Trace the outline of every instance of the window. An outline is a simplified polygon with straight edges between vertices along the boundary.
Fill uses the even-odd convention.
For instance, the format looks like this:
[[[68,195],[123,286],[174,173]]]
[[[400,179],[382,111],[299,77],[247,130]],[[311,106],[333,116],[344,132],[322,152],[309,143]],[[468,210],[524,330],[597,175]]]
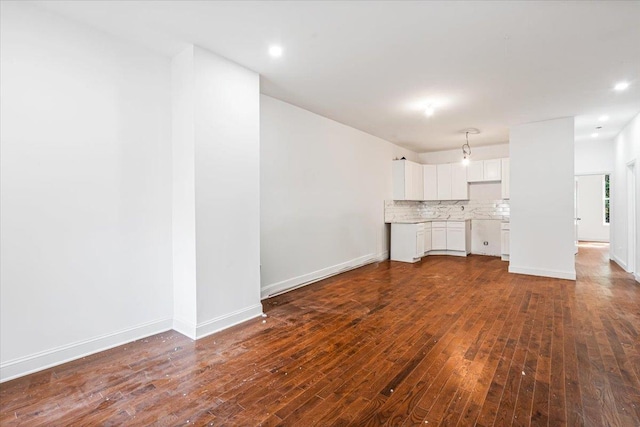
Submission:
[[[603,179],[604,191],[604,210],[603,212],[604,222],[605,226],[610,224],[610,175],[606,174]]]

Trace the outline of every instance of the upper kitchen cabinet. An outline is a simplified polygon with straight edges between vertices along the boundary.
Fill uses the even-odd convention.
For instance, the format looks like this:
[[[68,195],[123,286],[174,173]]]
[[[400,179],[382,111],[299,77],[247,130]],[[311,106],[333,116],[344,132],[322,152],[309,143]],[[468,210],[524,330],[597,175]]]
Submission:
[[[451,190],[451,196],[452,200],[468,200],[469,198],[468,190],[469,186],[467,180],[466,169],[464,165],[460,163],[454,163],[450,165],[452,169]]]
[[[438,200],[438,194],[437,165],[423,165],[423,178],[424,196],[424,200]]]
[[[471,161],[467,168],[467,182],[474,182],[501,181],[502,177],[501,168],[501,159],[493,159],[489,160]]]
[[[436,165],[437,169],[437,200],[468,200],[468,185],[466,172],[466,168],[461,163],[452,163],[450,164],[442,164]]]
[[[423,165],[406,160],[393,160],[393,196],[394,200],[424,200],[424,194]]]
[[[510,199],[510,158],[505,158],[501,160],[501,172],[502,180],[501,184],[502,188],[502,199]]]

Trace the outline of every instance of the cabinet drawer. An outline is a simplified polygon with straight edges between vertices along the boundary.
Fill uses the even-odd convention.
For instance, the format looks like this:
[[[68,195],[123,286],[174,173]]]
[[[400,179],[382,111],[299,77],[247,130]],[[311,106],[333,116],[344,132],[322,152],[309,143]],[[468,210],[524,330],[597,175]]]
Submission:
[[[447,224],[447,228],[457,228],[464,229],[465,227],[465,222],[463,221],[450,221],[445,224]]]

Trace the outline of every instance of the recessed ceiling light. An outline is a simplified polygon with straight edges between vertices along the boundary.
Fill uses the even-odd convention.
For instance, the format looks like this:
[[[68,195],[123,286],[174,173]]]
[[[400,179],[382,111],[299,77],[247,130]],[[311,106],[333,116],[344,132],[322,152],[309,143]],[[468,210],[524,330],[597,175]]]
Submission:
[[[614,90],[619,91],[623,91],[625,90],[629,87],[629,83],[627,82],[619,82],[614,86]]]
[[[269,53],[273,58],[281,57],[283,53],[283,49],[281,46],[275,45],[273,45],[269,47]]]
[[[429,105],[425,110],[425,115],[429,117],[433,115],[435,111],[434,107],[431,105]]]
[[[604,122],[609,120],[609,116],[607,115],[604,115],[600,116],[598,120],[601,122]]]
[[[595,132],[591,134],[591,137],[594,138],[598,137],[599,134]]]

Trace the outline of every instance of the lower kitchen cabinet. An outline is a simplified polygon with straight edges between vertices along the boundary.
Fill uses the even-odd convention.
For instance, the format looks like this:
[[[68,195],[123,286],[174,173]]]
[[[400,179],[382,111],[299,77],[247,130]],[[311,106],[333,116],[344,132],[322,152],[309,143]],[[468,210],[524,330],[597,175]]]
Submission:
[[[471,252],[471,221],[438,221],[406,224],[402,223],[391,223],[391,260],[414,263],[418,261],[424,255],[443,255],[466,256]]]
[[[510,223],[501,223],[501,259],[508,262],[510,254]]]
[[[419,261],[424,254],[424,243],[425,236],[423,223],[404,224],[402,223],[391,223],[391,260],[407,262],[413,263]]]

